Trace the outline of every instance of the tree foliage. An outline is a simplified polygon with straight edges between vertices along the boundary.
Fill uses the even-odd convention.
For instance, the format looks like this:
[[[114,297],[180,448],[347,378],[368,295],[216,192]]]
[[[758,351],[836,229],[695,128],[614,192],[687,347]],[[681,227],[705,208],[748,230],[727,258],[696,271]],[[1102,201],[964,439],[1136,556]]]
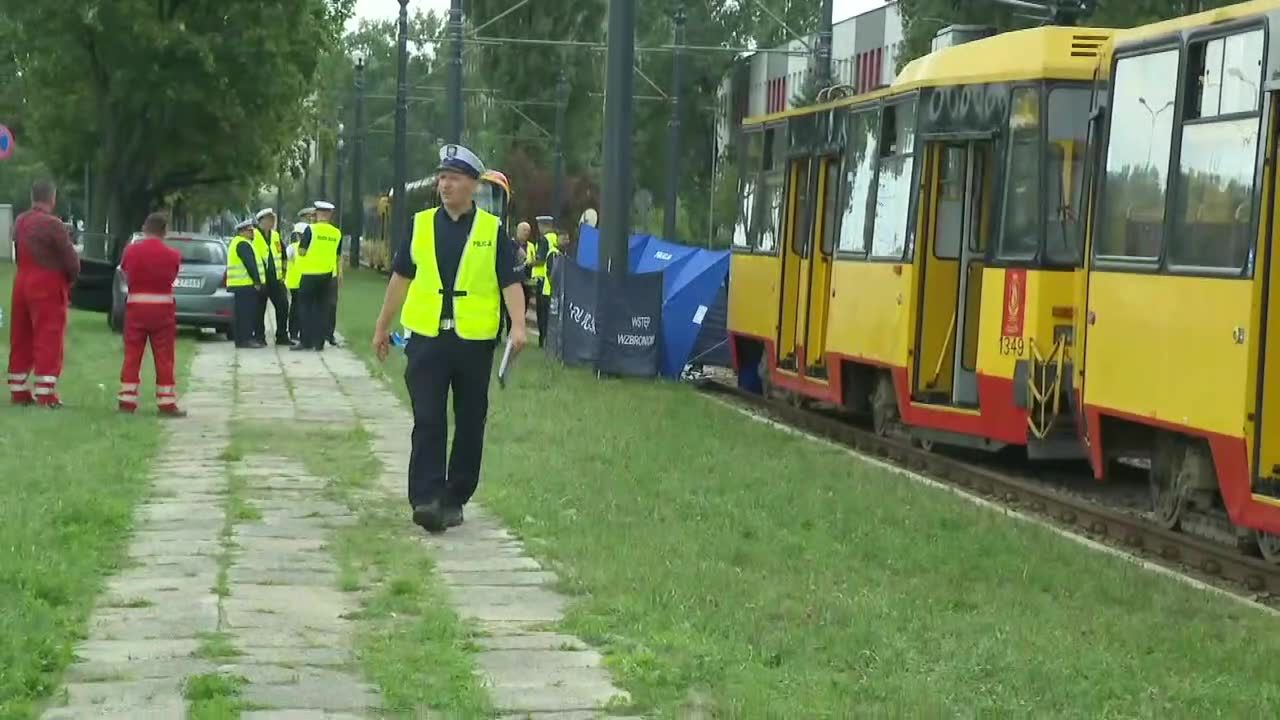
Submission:
[[[335,45],[354,0],[80,0],[46,0],[40,3],[2,0],[5,36],[22,105],[19,125],[52,171],[62,177],[76,177],[88,163],[94,179],[94,225],[102,226],[108,218],[115,234],[130,232],[151,208],[199,188],[233,185],[246,186],[276,177],[282,156],[297,135],[305,99],[315,91],[316,70],[326,46]]]

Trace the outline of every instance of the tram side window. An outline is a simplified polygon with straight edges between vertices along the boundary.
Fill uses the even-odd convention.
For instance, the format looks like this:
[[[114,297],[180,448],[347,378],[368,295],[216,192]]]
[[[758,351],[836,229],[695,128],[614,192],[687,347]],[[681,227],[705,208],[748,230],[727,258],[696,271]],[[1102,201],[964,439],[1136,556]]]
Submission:
[[[743,133],[742,139],[743,145],[739,170],[739,206],[733,233],[733,246],[744,249],[752,247],[759,229],[758,213],[756,211],[756,200],[763,154],[764,136],[762,132]]]
[[[840,252],[862,254],[866,253],[868,211],[877,158],[880,117],[878,111],[872,110],[850,115],[848,125],[845,166],[846,176],[842,191],[843,216],[840,222],[838,246]]]
[[[1168,256],[1169,265],[1223,269],[1243,269],[1248,257],[1254,213],[1253,191],[1260,122],[1259,91],[1262,80],[1263,31],[1259,29],[1191,45],[1188,60],[1187,117],[1183,123],[1173,227]]]
[[[1111,123],[1105,169],[1105,193],[1096,246],[1096,257],[1110,259],[1156,261],[1161,252],[1175,103],[1175,83],[1170,80],[1177,77],[1179,54],[1176,49],[1118,59],[1113,82],[1113,96],[1110,108]]]
[[[783,192],[785,185],[783,172],[776,171],[765,175],[762,181],[760,202],[764,203],[757,236],[756,250],[763,253],[772,253],[776,251],[780,230],[783,200]]]
[[[1046,257],[1050,262],[1077,265],[1081,262],[1083,245],[1083,226],[1081,220],[1083,213],[1084,166],[1088,140],[1088,113],[1091,102],[1092,91],[1084,88],[1054,88],[1048,93],[1047,122],[1048,138],[1045,201],[1048,205],[1045,251]]]
[[[830,160],[825,166],[823,213],[823,226],[822,251],[824,255],[829,256],[833,254],[840,220],[839,203],[840,196],[841,164],[838,160]]]
[[[873,257],[887,259],[902,259],[906,250],[913,177],[915,102],[910,102],[885,107],[882,116],[882,132],[879,143],[878,160],[879,169],[875,205],[871,253]]]
[[[1037,253],[1041,231],[1041,216],[1040,183],[1042,160],[1039,88],[1025,87],[1015,89],[1012,94],[1009,125],[1007,178],[1005,184],[1003,221],[999,247],[999,257],[1013,259],[1029,259]]]

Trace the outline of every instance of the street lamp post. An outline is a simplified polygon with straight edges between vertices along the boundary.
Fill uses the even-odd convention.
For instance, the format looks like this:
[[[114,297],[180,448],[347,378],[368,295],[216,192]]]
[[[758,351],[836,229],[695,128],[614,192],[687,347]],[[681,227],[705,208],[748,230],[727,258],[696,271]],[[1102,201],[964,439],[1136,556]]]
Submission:
[[[562,68],[559,75],[556,92],[556,118],[554,199],[552,211],[554,219],[558,222],[563,212],[565,185],[565,172],[566,116],[569,91],[569,82],[566,74]]]
[[[462,52],[463,38],[463,0],[451,0],[448,25],[450,40],[450,57],[448,66],[449,110],[449,119],[448,134],[450,143],[460,144],[463,131],[464,111],[462,94],[463,70]]]
[[[674,241],[676,236],[678,201],[678,193],[680,181],[680,156],[683,53],[681,49],[685,40],[686,11],[682,2],[677,8],[674,15],[674,49],[672,57],[672,66],[671,113],[669,121],[667,194],[665,206],[664,231],[664,240]]]
[[[607,75],[605,106],[605,132],[603,153],[604,179],[602,211],[600,221],[603,251],[601,267],[609,274],[625,275],[628,265],[628,239],[631,221],[631,178],[633,113],[636,0],[608,0]]]
[[[407,116],[408,94],[408,0],[398,0],[399,5],[397,46],[398,50],[397,83],[395,118],[394,180],[392,210],[392,241],[397,248],[408,241],[408,205],[406,196],[407,166]]]
[[[363,52],[357,52],[355,56],[355,117],[353,131],[354,137],[352,172],[352,191],[348,224],[349,231],[352,238],[350,260],[352,267],[358,267],[359,263],[364,221],[363,191],[362,187],[363,175],[363,157],[365,137],[364,118],[364,75],[366,64],[366,58]]]
[[[336,156],[335,184],[336,182],[335,199],[337,224],[339,228],[346,228],[344,212],[347,206],[342,200],[344,185],[344,176],[346,153],[346,140],[345,135],[346,129],[344,123],[339,122],[337,129]],[[353,246],[352,252],[358,249]]]

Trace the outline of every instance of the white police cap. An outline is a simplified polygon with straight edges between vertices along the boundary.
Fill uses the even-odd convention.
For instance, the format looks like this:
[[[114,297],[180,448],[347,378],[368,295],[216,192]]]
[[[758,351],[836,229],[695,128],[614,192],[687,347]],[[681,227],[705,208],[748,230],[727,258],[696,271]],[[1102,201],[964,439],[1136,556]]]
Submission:
[[[311,214],[315,212],[315,208],[312,206],[307,206],[300,209],[297,214],[298,217],[302,217],[306,215]]]
[[[313,203],[313,207],[318,211],[333,211],[335,208],[334,204],[326,201],[317,201]]]
[[[237,232],[254,227],[254,219],[246,219],[237,224],[235,228]]]
[[[307,229],[309,227],[307,223],[303,222],[297,222],[293,227],[293,232],[300,234],[304,233]]]
[[[275,212],[273,208],[264,208],[258,212],[255,216],[257,220],[261,220],[266,217],[270,216],[273,217],[275,216]]]
[[[454,144],[447,144],[442,147],[439,154],[440,163],[437,169],[439,171],[453,171],[463,173],[477,180],[485,171],[484,164],[477,155],[465,147]]]

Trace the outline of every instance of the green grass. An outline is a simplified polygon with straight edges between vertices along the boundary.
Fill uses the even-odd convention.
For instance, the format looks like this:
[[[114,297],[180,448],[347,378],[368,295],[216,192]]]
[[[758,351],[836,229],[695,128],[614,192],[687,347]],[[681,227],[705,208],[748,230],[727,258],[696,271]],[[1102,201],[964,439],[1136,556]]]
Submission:
[[[243,654],[234,644],[229,634],[224,632],[210,632],[200,634],[200,643],[193,656],[202,659],[215,660],[230,659],[238,657]]]
[[[80,638],[104,574],[121,567],[133,508],[146,493],[148,463],[159,445],[160,420],[148,411],[128,418],[118,416],[114,410],[123,350],[121,339],[108,331],[104,314],[72,311],[67,336],[65,369],[59,391],[67,406],[59,412],[9,406],[7,394],[0,398],[0,572],[0,718],[34,718],[40,701],[56,690],[62,670],[73,660],[74,643]],[[5,327],[0,330],[0,362],[7,363],[13,266],[0,263],[0,306],[4,307]],[[195,342],[185,334],[178,347],[180,386],[184,386]],[[144,394],[154,385],[149,358],[144,363]]]
[[[433,710],[448,717],[479,718],[492,716],[486,695],[475,674],[468,629],[451,610],[434,574],[430,559],[405,528],[403,504],[372,487],[382,468],[371,452],[368,434],[363,429],[334,431],[285,429],[259,423],[239,422],[233,425],[231,449],[242,457],[261,452],[292,457],[302,462],[310,474],[331,480],[327,496],[356,510],[356,523],[337,530],[330,548],[339,563],[339,590],[362,593],[362,608],[357,616],[357,653],[364,674],[381,689],[387,711],[418,718]]]
[[[1045,529],[1017,522],[852,458],[844,452],[777,431],[670,383],[598,381],[585,372],[563,369],[533,349],[522,356],[507,390],[493,389],[481,500],[526,539],[532,552],[554,563],[567,590],[580,596],[562,628],[606,650],[610,667],[641,710],[672,718],[700,711],[715,717],[1017,716],[1022,717],[1274,717],[1280,710],[1280,681],[1266,659],[1280,653],[1280,626],[1274,618],[1071,543]],[[354,350],[366,356],[384,280],[352,273],[344,289],[339,321]],[[381,369],[403,399],[403,356],[398,354]]]
[[[248,682],[243,677],[213,673],[188,677],[183,686],[183,696],[189,703],[188,720],[238,720],[244,710],[250,709],[240,696]]]

